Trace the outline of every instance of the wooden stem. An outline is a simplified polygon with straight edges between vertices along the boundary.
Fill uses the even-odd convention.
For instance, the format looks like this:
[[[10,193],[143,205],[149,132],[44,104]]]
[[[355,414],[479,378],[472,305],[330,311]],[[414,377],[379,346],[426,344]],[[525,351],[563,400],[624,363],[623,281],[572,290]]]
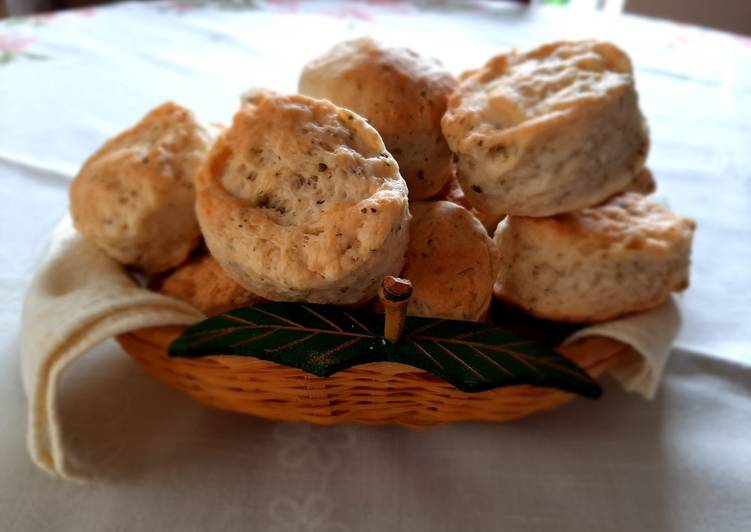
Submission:
[[[385,316],[384,335],[387,340],[393,343],[398,342],[402,335],[405,323],[408,303],[411,296],[413,288],[411,283],[408,279],[404,279],[386,275],[379,290],[379,297],[385,309]]]

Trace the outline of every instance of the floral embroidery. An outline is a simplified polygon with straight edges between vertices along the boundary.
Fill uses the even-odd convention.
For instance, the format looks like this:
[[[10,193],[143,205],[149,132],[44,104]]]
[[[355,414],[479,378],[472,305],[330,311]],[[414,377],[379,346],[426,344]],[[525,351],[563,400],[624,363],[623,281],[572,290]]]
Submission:
[[[324,11],[320,13],[323,15],[327,15],[342,19],[354,19],[364,21],[369,21],[373,20],[372,14],[366,10],[355,7],[349,8],[343,7],[339,9],[331,11]]]
[[[270,506],[269,513],[274,524],[266,532],[347,532],[351,529],[343,523],[333,521],[329,519],[333,509],[333,504],[330,497],[319,493],[311,493],[302,502],[298,502],[288,497],[279,497],[273,500]]]
[[[276,426],[274,435],[279,445],[277,457],[280,466],[291,468],[306,466],[319,471],[320,486],[297,500],[286,496],[279,496],[272,500],[269,507],[269,516],[273,524],[266,532],[346,532],[350,530],[345,524],[329,520],[334,508],[332,497],[326,493],[326,488],[337,468],[341,466],[343,453],[354,446],[355,440],[354,428],[346,426],[316,426],[300,423],[281,423]]]
[[[341,452],[351,447],[354,442],[354,435],[349,427],[337,426],[318,427],[307,424],[295,423],[286,423],[278,425],[275,431],[275,438],[281,443],[278,455],[279,464],[290,467],[298,467],[307,463],[322,472],[331,472],[341,464]]]
[[[30,44],[35,40],[31,38],[16,37],[10,36],[0,36],[0,50],[5,51],[21,52]]]
[[[192,11],[197,9],[209,7],[214,7],[225,10],[232,10],[236,11],[245,10],[257,9],[258,7],[256,0],[178,0],[166,3],[160,6],[160,10],[166,12],[172,12],[180,14]]]
[[[67,11],[68,13],[78,15],[84,17],[94,17],[97,13],[97,9],[93,7],[84,7]]]
[[[27,51],[28,46],[35,42],[35,39],[28,37],[22,37],[6,36],[0,35],[0,65],[6,65],[18,58],[24,58],[34,60],[47,59],[44,55]]]

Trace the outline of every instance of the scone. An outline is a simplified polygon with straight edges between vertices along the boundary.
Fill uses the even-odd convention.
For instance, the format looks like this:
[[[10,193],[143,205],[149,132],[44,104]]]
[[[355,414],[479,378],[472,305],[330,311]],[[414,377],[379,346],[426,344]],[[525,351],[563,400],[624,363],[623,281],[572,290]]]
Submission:
[[[210,147],[211,137],[207,129],[200,125],[189,110],[171,102],[164,104],[148,113],[139,123],[110,140],[88,159],[73,182],[70,191],[70,209],[75,227],[83,236],[92,241],[118,262],[148,273],[163,272],[183,262],[200,241],[201,235],[195,212],[195,196],[194,177]]]
[[[403,266],[409,235],[409,213],[406,184],[400,176],[397,163],[387,152],[379,135],[363,118],[330,102],[301,96],[269,96],[237,113],[229,130],[217,140],[197,178],[197,211],[204,238],[211,252],[227,273],[248,290],[270,300],[303,301],[322,303],[354,304],[374,296],[384,275],[397,275]]]
[[[215,315],[239,307],[256,304],[262,301],[260,297],[246,290],[227,275],[221,267],[211,255],[204,254],[180,266],[165,279],[159,291],[163,294],[185,301],[206,315]]]
[[[409,315],[464,320],[481,320],[485,318],[492,298],[498,258],[496,246],[481,224],[467,209],[447,201],[431,202],[413,202],[410,207],[413,217],[410,227],[410,240],[406,264],[401,276],[410,280],[413,285],[413,294],[409,302],[407,311]]]
[[[603,205],[549,218],[509,217],[500,223],[494,237],[501,254],[501,264],[494,291],[499,299],[520,307],[532,315],[553,320],[584,323],[603,321],[657,306],[664,302],[672,291],[680,291],[688,287],[690,250],[695,223],[691,220],[677,215],[639,194],[629,192],[612,198]]]
[[[456,86],[456,80],[436,60],[422,57],[407,48],[388,47],[369,38],[361,38],[338,44],[325,54],[306,65],[299,80],[299,93],[319,98],[325,98],[366,118],[380,133],[388,150],[398,162],[401,174],[408,184],[410,200],[424,199],[436,194],[451,175],[451,153],[441,131],[440,121],[445,111],[447,99]]]
[[[631,63],[626,54],[612,44],[593,41],[550,43],[525,53],[512,52],[495,56],[482,68],[462,74],[458,90],[451,97],[442,124],[444,134],[457,158],[458,178],[472,205],[499,218],[504,214],[540,217],[563,213],[598,204],[627,186],[634,176],[644,165],[648,149],[648,131],[638,105]]]

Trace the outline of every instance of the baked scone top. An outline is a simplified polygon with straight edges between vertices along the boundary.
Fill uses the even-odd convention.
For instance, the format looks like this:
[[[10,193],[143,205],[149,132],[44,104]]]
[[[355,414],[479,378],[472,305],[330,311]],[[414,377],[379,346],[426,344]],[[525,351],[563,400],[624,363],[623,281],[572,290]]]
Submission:
[[[406,185],[400,175],[396,161],[387,153],[379,135],[361,116],[328,102],[297,95],[288,97],[268,95],[237,113],[229,130],[218,139],[198,177],[198,212],[205,239],[214,256],[230,274],[248,289],[269,299],[304,300],[318,302],[357,302],[367,293],[375,292],[384,272],[400,268],[406,246],[409,216]]]
[[[486,135],[510,128],[529,120],[574,109],[581,109],[583,103],[596,101],[633,85],[632,65],[628,56],[614,45],[596,41],[562,41],[544,45],[525,53],[512,52],[493,57],[481,69],[465,72],[460,78],[460,90],[450,98],[446,122],[456,113],[462,129],[472,135]],[[468,138],[464,142],[472,142],[480,139]]]
[[[75,226],[83,235],[95,242],[111,256],[123,264],[130,265],[149,273],[161,272],[181,263],[200,240],[200,232],[195,213],[194,177],[210,147],[211,133],[197,122],[189,110],[172,102],[168,102],[149,112],[139,123],[108,141],[85,162],[70,189],[71,212]]]
[[[421,56],[409,49],[385,45],[369,38],[361,38],[338,44],[325,54],[305,65],[299,81],[299,89],[302,94],[330,100],[336,104],[352,110],[366,118],[379,132],[388,150],[399,163],[400,173],[408,184],[410,199],[424,199],[436,194],[451,175],[451,153],[442,133],[440,122],[446,108],[448,98],[456,86],[456,79],[436,60]]]
[[[690,241],[695,225],[693,220],[676,214],[638,193],[630,192],[615,196],[602,205],[548,218],[516,218],[517,222],[523,219],[526,223],[535,225],[537,230],[544,232],[583,250],[610,249],[638,250],[654,254],[668,253],[675,249],[676,244]]]
[[[446,99],[456,86],[456,80],[437,60],[421,56],[407,48],[386,46],[368,37],[338,43],[328,52],[305,66],[300,78],[300,92],[316,97],[325,97],[361,114],[383,135],[415,130],[440,128],[440,121],[446,106]]]
[[[277,225],[299,226],[316,224],[325,213],[348,207],[375,194],[379,189],[399,191],[403,186],[396,163],[386,151],[377,132],[356,115],[323,101],[317,101],[300,96],[285,97],[265,97],[249,110],[236,113],[231,132],[222,139],[223,153],[214,153],[213,162],[217,164],[217,157],[224,165],[219,173],[211,176],[219,179],[224,190]]]

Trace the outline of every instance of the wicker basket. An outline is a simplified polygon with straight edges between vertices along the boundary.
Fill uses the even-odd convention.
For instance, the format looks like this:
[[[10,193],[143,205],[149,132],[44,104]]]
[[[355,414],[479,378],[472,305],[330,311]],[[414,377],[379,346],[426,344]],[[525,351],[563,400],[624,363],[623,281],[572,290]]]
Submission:
[[[553,389],[530,386],[511,386],[478,393],[462,392],[437,377],[416,368],[401,364],[385,362],[373,363],[354,367],[325,378],[318,377],[301,370],[254,358],[219,355],[197,359],[169,358],[165,348],[185,329],[181,327],[160,327],[141,330],[119,336],[119,344],[154,377],[203,403],[217,408],[266,418],[324,424],[351,422],[378,424],[393,423],[415,427],[454,421],[506,421],[560,406],[572,399],[575,395]],[[590,338],[561,348],[561,352],[596,378],[631,349],[623,344],[606,338]]]

